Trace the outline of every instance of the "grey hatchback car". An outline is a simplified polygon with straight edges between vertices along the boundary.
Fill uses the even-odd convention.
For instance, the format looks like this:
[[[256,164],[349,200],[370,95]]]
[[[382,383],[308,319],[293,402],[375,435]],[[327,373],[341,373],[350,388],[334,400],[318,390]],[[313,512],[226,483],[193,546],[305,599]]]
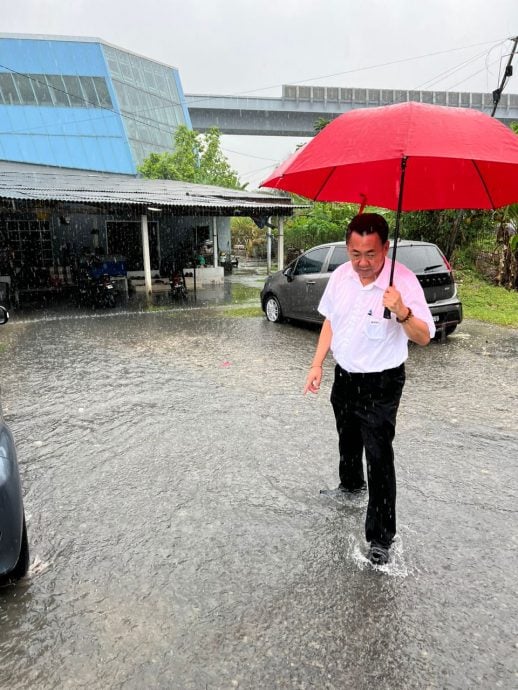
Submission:
[[[314,247],[301,255],[284,269],[273,274],[266,279],[261,295],[261,304],[268,320],[274,322],[290,319],[320,324],[324,319],[318,311],[319,303],[332,271],[349,259],[345,242],[335,242]],[[451,334],[463,318],[462,305],[458,297],[451,267],[444,255],[436,244],[421,241],[399,240],[397,250],[397,260],[412,270],[416,275],[422,287],[435,322],[438,336]],[[392,241],[388,256],[392,256]]]

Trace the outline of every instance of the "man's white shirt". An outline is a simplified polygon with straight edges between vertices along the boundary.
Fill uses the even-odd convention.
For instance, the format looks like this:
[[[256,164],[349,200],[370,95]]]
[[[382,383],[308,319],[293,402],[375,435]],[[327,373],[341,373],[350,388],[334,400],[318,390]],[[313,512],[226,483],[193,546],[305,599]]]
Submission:
[[[385,257],[385,264],[377,279],[368,285],[363,286],[350,261],[341,265],[332,273],[318,307],[319,312],[330,321],[332,330],[331,351],[336,362],[344,369],[352,373],[377,372],[397,367],[408,358],[408,339],[402,325],[397,322],[395,314],[391,314],[391,319],[384,319],[383,295],[389,284],[391,260]],[[422,288],[415,274],[405,266],[396,261],[394,271],[393,286],[400,292],[404,305],[410,308],[415,316],[428,324],[431,339],[435,334],[435,325]]]

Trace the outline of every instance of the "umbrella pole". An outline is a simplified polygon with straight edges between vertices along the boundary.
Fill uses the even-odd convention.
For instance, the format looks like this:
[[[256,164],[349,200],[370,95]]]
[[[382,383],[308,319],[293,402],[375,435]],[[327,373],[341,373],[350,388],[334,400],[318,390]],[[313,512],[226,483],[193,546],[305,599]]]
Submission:
[[[392,256],[390,275],[389,282],[389,286],[393,286],[393,280],[397,248],[397,244],[399,236],[399,230],[402,207],[404,186],[407,158],[405,155],[401,160],[401,169],[400,186],[394,236],[394,242]],[[391,319],[391,312],[386,306],[383,315],[385,319]]]

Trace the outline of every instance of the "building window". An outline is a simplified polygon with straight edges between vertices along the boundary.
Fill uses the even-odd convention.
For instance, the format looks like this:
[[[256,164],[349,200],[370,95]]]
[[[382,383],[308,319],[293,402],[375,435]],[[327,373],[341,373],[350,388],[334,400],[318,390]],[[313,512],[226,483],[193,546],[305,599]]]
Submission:
[[[40,267],[51,267],[53,263],[52,243],[50,227],[48,221],[39,221],[7,221],[7,242],[14,254],[14,259],[16,267],[21,267],[26,266],[31,268]]]
[[[2,96],[3,103],[10,105],[20,104],[20,98],[13,80],[13,76],[9,73],[0,73],[0,92]]]
[[[75,76],[77,75],[23,74],[0,73],[0,104],[11,105],[33,105],[63,107],[92,107],[113,108],[113,103],[104,77]]]
[[[33,105],[37,103],[35,94],[30,79],[20,74],[13,74],[13,79],[17,87],[18,92],[20,95],[21,102],[25,104]]]
[[[43,105],[52,106],[53,104],[52,98],[49,87],[43,76],[42,78],[38,79],[34,79],[32,83],[33,88],[36,95],[37,102],[39,105]]]
[[[70,101],[68,97],[63,79],[61,75],[46,75],[46,80],[49,85],[54,104],[54,105],[59,106],[70,107]]]
[[[111,108],[113,104],[108,89],[105,79],[101,77],[92,77],[98,96],[98,102],[100,107]]]
[[[82,107],[87,104],[85,104],[85,99],[82,94],[79,78],[76,76],[63,76],[63,80],[65,85],[65,90],[67,91],[70,101],[72,107]]]
[[[86,99],[86,107],[94,107],[94,104],[98,103],[98,97],[93,79],[92,77],[80,77],[81,86]]]

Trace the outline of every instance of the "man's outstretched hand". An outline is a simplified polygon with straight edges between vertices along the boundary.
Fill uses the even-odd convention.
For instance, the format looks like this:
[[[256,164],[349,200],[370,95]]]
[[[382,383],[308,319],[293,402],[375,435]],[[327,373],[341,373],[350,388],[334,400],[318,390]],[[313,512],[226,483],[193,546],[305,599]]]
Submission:
[[[304,396],[308,392],[315,394],[319,392],[320,385],[322,378],[322,367],[318,366],[312,366],[309,371],[306,380],[303,392]]]

